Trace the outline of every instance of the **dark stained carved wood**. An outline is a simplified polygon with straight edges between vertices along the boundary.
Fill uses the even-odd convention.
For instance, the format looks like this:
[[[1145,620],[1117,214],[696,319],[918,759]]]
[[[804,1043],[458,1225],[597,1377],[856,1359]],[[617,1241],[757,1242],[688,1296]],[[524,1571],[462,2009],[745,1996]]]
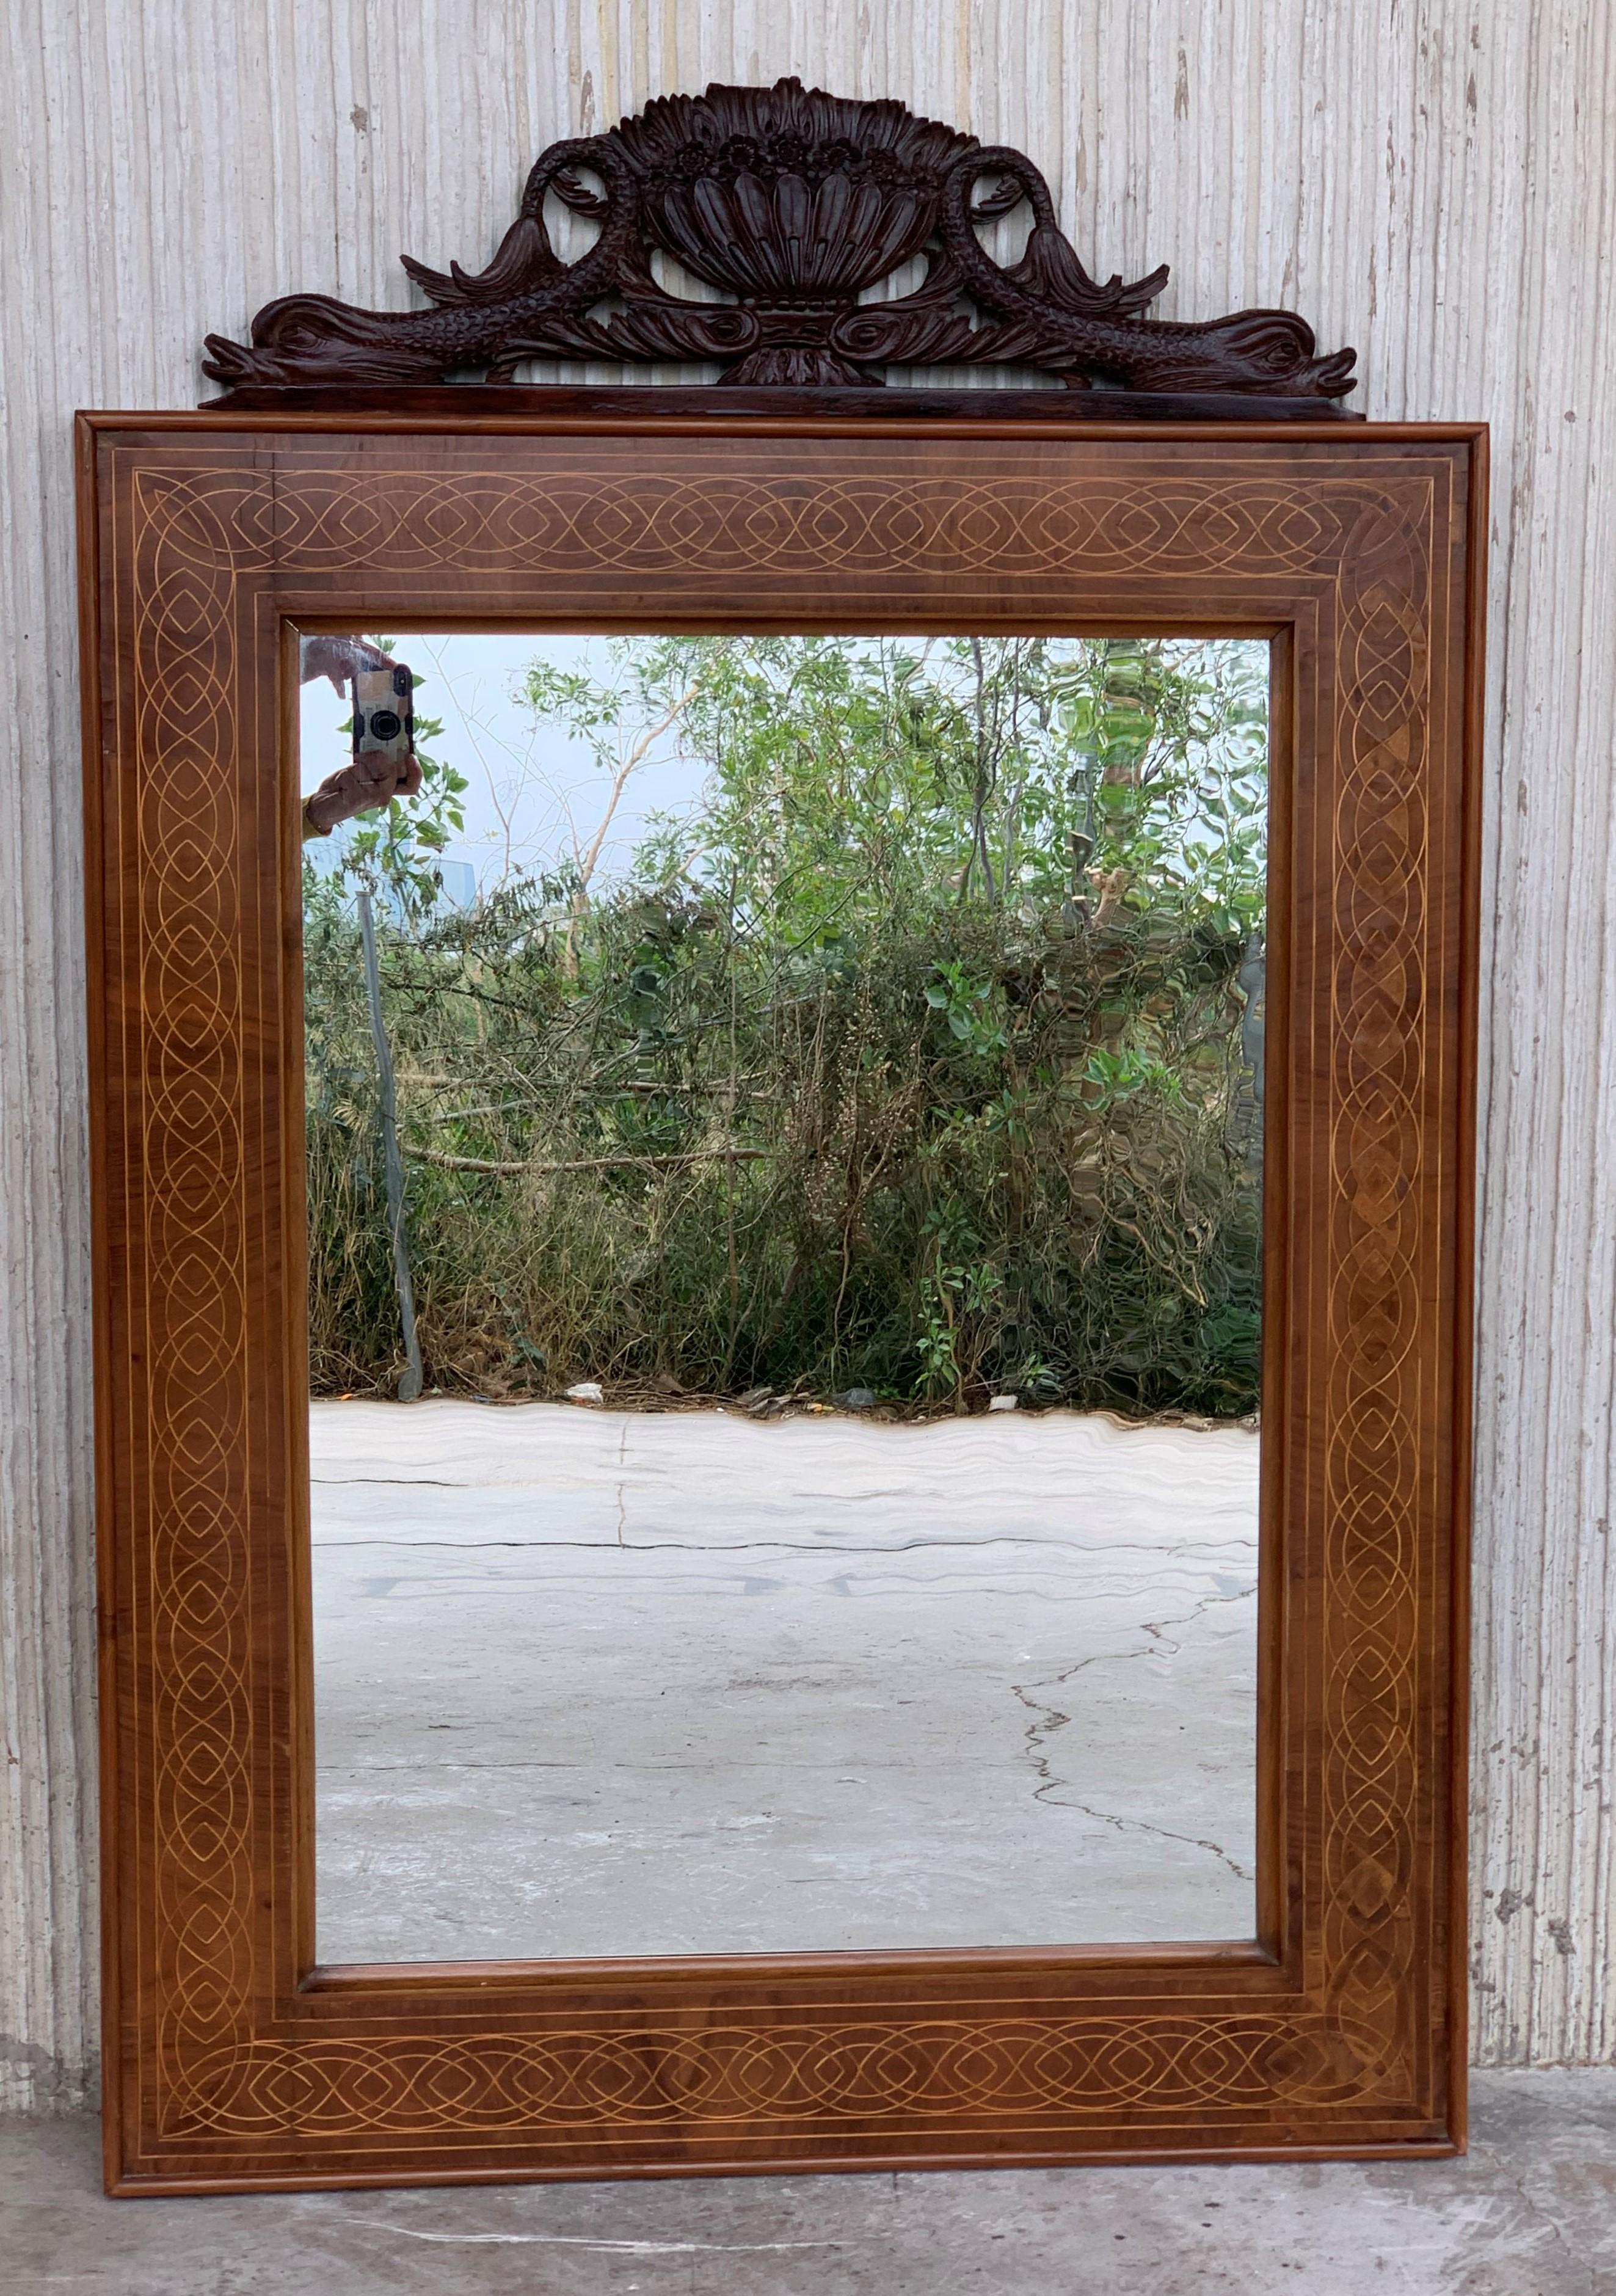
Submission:
[[[288,413],[81,417],[80,454],[97,1317],[108,2180],[119,2193],[586,2175],[1451,2150],[1463,2136],[1468,1366],[1485,434],[1472,426],[1155,427],[772,418],[643,420]],[[315,1969],[303,1268],[294,624],[319,627],[1253,630],[1275,643],[1259,1701],[1258,1937],[1249,1943]]]
[[[503,385],[529,359],[718,362],[727,385],[816,388],[881,384],[883,368],[965,365],[1041,369],[1074,389],[1098,383],[1130,393],[1226,394],[1244,400],[1296,399],[1323,408],[1354,388],[1351,348],[1319,357],[1309,325],[1290,311],[1256,309],[1190,324],[1144,317],[1169,275],[1165,265],[1136,282],[1094,280],[1058,226],[1046,179],[1024,154],[914,115],[899,102],[841,100],[787,78],[770,88],[710,86],[703,95],[662,97],[603,135],[554,144],[530,169],[517,217],[486,269],[437,271],[409,257],[404,266],[435,308],[407,313],[370,311],[313,293],[279,298],[256,315],[250,347],[209,335],[205,372],[235,389],[350,384],[432,384],[471,371]],[[556,256],[545,217],[546,197],[600,226],[594,246],[570,264]],[[1031,233],[1020,260],[1002,266],[983,248],[979,226],[1027,206]],[[669,292],[652,274],[656,252],[672,258],[725,299],[703,302]],[[926,275],[915,291],[885,301],[860,301],[922,255]]]
[[[443,413],[475,418],[526,414],[552,422],[562,417],[587,423],[599,420],[653,422],[695,417],[733,428],[739,417],[786,415],[882,422],[1070,422],[1074,401],[1064,390],[759,386],[587,385],[493,385],[472,382],[446,385],[249,385],[201,403],[204,408],[269,414],[293,409],[328,415],[388,414],[422,421]],[[1359,422],[1364,418],[1332,402],[1304,398],[1243,397],[1234,392],[1141,392],[1101,390],[1079,403],[1095,420],[1118,422]]]

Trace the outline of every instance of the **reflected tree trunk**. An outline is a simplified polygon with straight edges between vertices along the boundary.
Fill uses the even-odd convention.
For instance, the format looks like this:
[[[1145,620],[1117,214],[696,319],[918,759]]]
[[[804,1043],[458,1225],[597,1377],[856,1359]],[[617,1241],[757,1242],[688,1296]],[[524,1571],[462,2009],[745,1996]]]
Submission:
[[[397,1390],[399,1401],[415,1400],[422,1391],[423,1372],[417,1334],[404,1218],[404,1177],[398,1128],[396,1083],[381,1006],[378,958],[370,892],[362,887],[356,896],[363,950],[370,1022],[377,1062],[386,1186],[396,1284],[406,1363]]]

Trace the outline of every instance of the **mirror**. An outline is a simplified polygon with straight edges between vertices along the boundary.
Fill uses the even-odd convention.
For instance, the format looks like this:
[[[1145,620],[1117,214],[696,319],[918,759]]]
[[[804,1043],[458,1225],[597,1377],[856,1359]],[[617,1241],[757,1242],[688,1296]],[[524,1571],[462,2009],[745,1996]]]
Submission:
[[[127,2193],[430,2180],[1451,2151],[1464,2120],[1465,1604],[1486,438],[1476,427],[1096,421],[1094,402],[841,400],[456,390],[438,400],[79,418],[95,1267],[109,2178]],[[349,759],[352,673],[373,749]]]
[[[319,1958],[328,1963],[1249,1938],[1253,1933],[1262,1063],[1269,649],[1260,639],[933,636],[628,636],[399,633],[301,639],[307,1108]],[[351,761],[351,706],[391,661],[414,724]]]

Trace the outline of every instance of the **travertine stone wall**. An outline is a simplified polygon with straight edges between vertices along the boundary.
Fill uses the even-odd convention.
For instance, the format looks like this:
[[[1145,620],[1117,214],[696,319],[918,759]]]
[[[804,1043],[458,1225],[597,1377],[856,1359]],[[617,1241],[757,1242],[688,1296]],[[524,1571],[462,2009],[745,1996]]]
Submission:
[[[0,390],[5,393],[0,595],[11,689],[0,731],[0,2103],[70,2104],[93,2078],[94,1939],[91,1507],[78,734],[69,419],[74,407],[191,404],[203,332],[241,332],[258,303],[296,286],[401,303],[398,250],[474,262],[492,249],[529,159],[554,136],[602,126],[656,92],[793,71],[843,93],[886,94],[1031,152],[1053,180],[1065,226],[1100,275],[1175,264],[1163,313],[1199,316],[1259,300],[1288,302],[1361,351],[1362,406],[1382,417],[1487,416],[1496,427],[1485,966],[1475,1796],[1476,2052],[1489,2063],[1611,2059],[1613,1854],[1606,1751],[1616,1685],[1611,1609],[1612,1402],[1616,1352],[1616,1154],[1609,1153],[1616,1049],[1611,778],[1616,653],[1611,233],[1616,219],[1616,40],[1610,10],[1565,0],[14,0],[0,36]]]

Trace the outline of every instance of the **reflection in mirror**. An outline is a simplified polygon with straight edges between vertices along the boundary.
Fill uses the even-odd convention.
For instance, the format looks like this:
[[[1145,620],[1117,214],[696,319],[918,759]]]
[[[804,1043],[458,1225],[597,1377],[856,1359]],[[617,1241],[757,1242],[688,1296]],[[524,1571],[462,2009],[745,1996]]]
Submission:
[[[323,1961],[935,1948],[1251,1937],[1254,1920],[1260,1201],[1268,678],[1266,641],[1170,638],[375,635],[303,638],[304,894],[318,1948]],[[347,729],[360,672],[361,751]]]

